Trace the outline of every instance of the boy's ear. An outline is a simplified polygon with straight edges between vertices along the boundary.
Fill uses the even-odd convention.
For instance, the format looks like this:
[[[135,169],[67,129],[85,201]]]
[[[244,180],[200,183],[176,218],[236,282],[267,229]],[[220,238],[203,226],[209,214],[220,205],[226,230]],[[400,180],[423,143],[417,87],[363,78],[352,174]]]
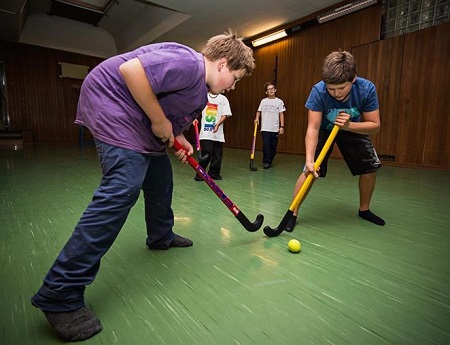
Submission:
[[[219,58],[221,59],[217,60],[217,62],[219,70],[220,70],[226,66],[227,64],[227,59],[225,58]]]

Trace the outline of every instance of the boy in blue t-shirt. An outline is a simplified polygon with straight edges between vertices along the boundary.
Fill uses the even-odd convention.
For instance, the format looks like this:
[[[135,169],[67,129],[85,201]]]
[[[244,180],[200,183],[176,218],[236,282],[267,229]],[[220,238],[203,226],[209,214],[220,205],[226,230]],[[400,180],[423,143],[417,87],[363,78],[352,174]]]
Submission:
[[[305,106],[308,110],[308,126],[305,139],[306,151],[306,162],[303,170],[296,183],[294,197],[300,189],[308,174],[314,173],[315,177],[325,177],[327,170],[327,162],[332,150],[334,142],[325,158],[318,171],[314,171],[314,164],[330,133],[335,124],[341,128],[335,140],[352,174],[359,175],[359,190],[360,200],[358,213],[360,217],[381,226],[385,224],[384,220],[372,213],[369,209],[371,199],[376,183],[376,171],[381,167],[381,163],[368,135],[376,134],[380,128],[379,106],[375,86],[371,81],[356,76],[356,62],[353,56],[348,52],[339,50],[331,53],[324,59],[322,75],[322,81],[314,85]],[[297,207],[285,230],[290,231],[294,229],[298,211]]]

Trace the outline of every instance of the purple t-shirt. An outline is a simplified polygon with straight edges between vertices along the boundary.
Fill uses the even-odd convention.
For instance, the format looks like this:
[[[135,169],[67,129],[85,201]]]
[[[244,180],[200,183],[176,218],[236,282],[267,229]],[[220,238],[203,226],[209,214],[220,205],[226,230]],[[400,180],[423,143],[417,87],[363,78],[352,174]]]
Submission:
[[[205,68],[203,55],[185,46],[175,43],[163,43],[144,46],[133,51],[109,58],[100,64],[91,71],[83,83],[80,95],[75,123],[87,127],[95,138],[111,145],[121,147],[142,153],[160,155],[166,153],[166,145],[152,133],[150,120],[131,95],[119,70],[119,66],[125,62],[137,57],[143,66],[148,80],[166,116],[172,124],[174,136],[179,135],[188,128],[194,119],[200,114],[207,103],[207,88],[205,78]]]

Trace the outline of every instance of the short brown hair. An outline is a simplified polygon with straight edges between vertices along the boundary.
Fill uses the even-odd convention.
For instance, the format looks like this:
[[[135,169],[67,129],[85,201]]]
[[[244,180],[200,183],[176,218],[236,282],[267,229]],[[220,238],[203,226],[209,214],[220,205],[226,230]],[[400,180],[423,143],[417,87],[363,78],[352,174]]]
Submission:
[[[356,76],[356,61],[352,54],[346,51],[339,50],[331,53],[325,58],[323,62],[322,77],[323,81],[328,84],[342,84],[346,82],[352,82]]]
[[[264,85],[264,91],[267,91],[267,88],[270,86],[274,86],[275,89],[276,87],[276,86],[274,82],[270,81],[268,83],[267,81]]]
[[[244,44],[243,40],[237,34],[233,33],[229,29],[229,32],[225,32],[224,34],[215,36],[210,38],[201,52],[208,60],[215,61],[226,57],[228,68],[232,71],[236,71],[245,69],[246,75],[250,75],[253,71],[255,67],[255,63],[252,49]]]

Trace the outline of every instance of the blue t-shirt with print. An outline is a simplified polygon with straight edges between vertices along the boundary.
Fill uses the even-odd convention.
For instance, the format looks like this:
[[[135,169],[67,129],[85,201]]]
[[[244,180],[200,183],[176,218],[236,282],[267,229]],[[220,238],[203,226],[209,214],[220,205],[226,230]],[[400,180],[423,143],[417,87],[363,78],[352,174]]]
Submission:
[[[328,93],[325,82],[321,81],[314,85],[305,105],[307,109],[314,111],[323,112],[321,129],[331,130],[333,128],[335,119],[340,112],[348,113],[351,117],[351,122],[361,122],[362,113],[377,110],[379,107],[375,85],[370,81],[358,76],[352,86],[348,99],[343,102],[337,100]]]

